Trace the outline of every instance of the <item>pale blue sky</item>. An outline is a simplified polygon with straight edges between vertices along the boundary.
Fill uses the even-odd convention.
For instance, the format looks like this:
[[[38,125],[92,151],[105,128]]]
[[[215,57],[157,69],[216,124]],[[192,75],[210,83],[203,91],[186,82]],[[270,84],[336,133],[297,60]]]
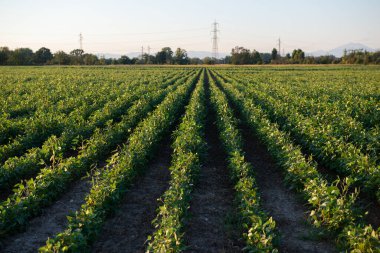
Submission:
[[[380,48],[380,0],[374,0],[208,0],[191,0],[185,1],[159,0],[109,0],[105,1],[93,0],[61,0],[0,0],[0,46],[8,46],[13,49],[19,47],[29,47],[35,50],[43,46],[48,47],[54,52],[60,49],[68,51],[79,47],[79,33],[82,32],[84,38],[83,43],[84,50],[88,52],[124,53],[140,51],[141,46],[150,46],[153,52],[165,46],[182,47],[190,51],[211,51],[211,23],[215,20],[220,23],[219,48],[221,52],[230,52],[231,48],[237,45],[268,52],[276,45],[279,35],[287,52],[295,48],[301,48],[308,52],[320,49],[327,50],[351,42],[359,42],[374,48]]]

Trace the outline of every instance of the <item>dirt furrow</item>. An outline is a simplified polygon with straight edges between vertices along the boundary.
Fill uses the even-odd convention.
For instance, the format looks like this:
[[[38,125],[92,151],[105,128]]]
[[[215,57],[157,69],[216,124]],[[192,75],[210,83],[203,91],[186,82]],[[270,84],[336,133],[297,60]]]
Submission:
[[[155,158],[153,158],[145,173],[141,178],[137,179],[135,183],[126,194],[122,202],[115,212],[110,218],[106,220],[99,237],[94,243],[91,250],[93,252],[144,252],[145,248],[144,244],[147,238],[154,230],[151,224],[156,215],[156,210],[158,207],[158,199],[164,192],[167,189],[170,176],[169,170],[171,158],[170,138],[168,137],[162,144]]]
[[[250,129],[242,124],[240,127],[243,133],[244,145],[244,150],[246,153],[246,159],[252,164],[255,171],[263,208],[269,215],[273,217],[279,230],[281,235],[279,248],[280,252],[289,253],[307,252],[314,253],[318,253],[337,252],[332,242],[318,237],[315,229],[310,226],[307,222],[307,207],[303,204],[301,199],[296,193],[290,190],[285,186],[281,170],[272,159],[265,146],[258,139],[250,133]]]
[[[205,136],[208,147],[208,153],[203,167],[201,168],[198,182],[193,193],[190,205],[190,218],[187,224],[185,234],[185,238],[188,249],[184,252],[240,252],[241,248],[239,244],[239,235],[233,223],[234,217],[236,214],[233,206],[234,196],[233,186],[230,180],[226,160],[226,156],[222,148],[221,143],[218,138],[218,132],[215,123],[215,116],[210,109],[210,113],[206,125],[206,131]]]
[[[69,189],[65,195],[49,207],[43,210],[42,214],[37,217],[32,219],[28,225],[27,229],[23,232],[3,239],[0,246],[0,251],[7,253],[17,253],[21,252],[26,253],[33,252],[37,252],[38,248],[44,245],[47,239],[62,231],[66,228],[68,222],[66,216],[79,209],[82,204],[84,203],[86,194],[90,191],[91,183],[88,179],[84,179],[73,184],[73,186],[68,188]]]

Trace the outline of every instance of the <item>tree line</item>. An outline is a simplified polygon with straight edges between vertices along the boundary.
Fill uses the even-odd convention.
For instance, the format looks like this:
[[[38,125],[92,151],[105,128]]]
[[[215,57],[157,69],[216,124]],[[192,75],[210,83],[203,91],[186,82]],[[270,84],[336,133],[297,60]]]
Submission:
[[[356,50],[344,51],[344,55],[341,57],[336,57],[333,55],[327,55],[315,57],[316,56],[306,56],[305,52],[301,49],[294,49],[291,54],[288,53],[282,57],[274,47],[271,53],[261,53],[255,50],[251,51],[248,49],[241,47],[234,47],[231,52],[231,56],[227,56],[225,62],[226,63],[238,65],[251,64],[380,64],[380,51],[374,52],[370,52],[362,50]]]
[[[91,65],[142,64],[168,64],[185,65],[190,64],[194,65],[201,64],[232,64],[236,65],[257,64],[380,64],[380,50],[374,53],[361,50],[344,51],[344,55],[340,58],[332,55],[328,55],[316,57],[312,56],[306,56],[304,51],[300,49],[294,49],[292,53],[281,56],[275,47],[271,53],[262,53],[255,50],[252,51],[243,47],[237,46],[231,50],[231,54],[221,59],[216,59],[209,57],[201,58],[189,58],[186,49],[178,48],[174,51],[169,47],[164,47],[160,51],[153,55],[144,53],[140,58],[135,57],[131,58],[123,54],[120,58],[110,58],[98,57],[96,54],[86,53],[81,49],[75,49],[68,53],[61,51],[53,53],[48,48],[43,47],[34,52],[29,48],[18,48],[12,51],[7,47],[0,47],[0,65]]]
[[[121,64],[177,64],[181,65],[190,64],[200,64],[204,62],[197,58],[189,58],[185,49],[178,48],[174,51],[169,47],[165,47],[154,55],[143,54],[141,57],[137,58],[138,57],[131,58],[123,54],[120,58],[110,58],[98,57],[96,54],[86,53],[81,49],[75,49],[68,53],[62,51],[58,51],[53,54],[50,49],[43,47],[34,52],[29,48],[18,48],[14,50],[11,50],[7,47],[0,47],[0,65],[77,65],[98,65]]]

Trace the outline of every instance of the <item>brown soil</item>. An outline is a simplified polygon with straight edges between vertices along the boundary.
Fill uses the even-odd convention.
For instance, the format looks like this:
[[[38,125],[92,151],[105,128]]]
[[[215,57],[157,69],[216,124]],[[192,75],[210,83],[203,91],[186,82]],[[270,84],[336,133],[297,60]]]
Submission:
[[[68,189],[70,189],[61,199],[57,201],[51,206],[45,209],[41,215],[31,220],[25,232],[11,236],[2,240],[3,246],[2,248],[0,244],[0,252],[17,253],[21,252],[25,253],[32,252],[37,252],[38,248],[44,245],[47,239],[64,230],[67,225],[67,220],[66,216],[80,208],[81,204],[83,204],[85,199],[85,195],[89,192],[91,185],[90,181],[86,180],[81,180],[71,187]]]
[[[372,195],[370,196],[369,194],[361,192],[359,195],[359,199],[357,201],[358,206],[363,210],[368,213],[364,218],[365,223],[368,224],[372,225],[377,230],[380,226],[380,205],[377,201],[375,197]]]
[[[106,220],[99,237],[94,243],[91,250],[93,252],[144,252],[145,248],[145,242],[148,236],[153,233],[154,229],[151,224],[152,220],[156,217],[156,210],[158,207],[158,203],[157,199],[162,195],[167,188],[170,177],[170,173],[169,169],[170,163],[170,158],[172,151],[170,147],[170,138],[167,138],[159,149],[159,152],[148,167],[143,177],[139,178],[126,194],[122,202],[115,212],[110,218]]]
[[[315,229],[310,226],[307,222],[307,209],[305,205],[301,204],[300,200],[296,194],[285,186],[282,174],[280,169],[271,157],[266,148],[257,138],[251,134],[249,129],[245,126],[241,126],[242,130],[247,161],[251,163],[256,174],[256,178],[261,197],[261,202],[263,209],[276,220],[276,225],[281,235],[279,247],[280,252],[287,252],[291,253],[304,252],[315,252],[317,253],[336,252],[333,242],[318,238],[315,233]]]
[[[239,234],[231,223],[231,218],[236,213],[233,206],[234,196],[233,186],[229,178],[229,172],[227,166],[225,153],[223,152],[221,144],[218,138],[218,132],[214,122],[215,118],[214,114],[210,113],[208,117],[208,121],[206,125],[206,134],[205,138],[209,148],[206,160],[204,166],[201,168],[198,182],[193,193],[189,212],[191,216],[186,226],[185,237],[186,245],[188,245],[186,252],[241,252],[241,246],[238,239]]]

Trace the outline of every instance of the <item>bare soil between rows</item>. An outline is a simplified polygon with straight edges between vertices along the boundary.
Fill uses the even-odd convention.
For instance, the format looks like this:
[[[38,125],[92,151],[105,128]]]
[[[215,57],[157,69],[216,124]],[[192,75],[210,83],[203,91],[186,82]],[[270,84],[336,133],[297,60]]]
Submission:
[[[146,247],[145,243],[148,236],[153,233],[154,229],[151,223],[156,216],[156,210],[158,207],[158,199],[165,191],[168,187],[170,178],[170,173],[169,169],[170,165],[172,149],[170,147],[170,139],[168,136],[160,146],[156,155],[152,160],[143,176],[136,180],[127,193],[115,212],[105,222],[100,235],[93,244],[91,250],[93,252],[144,252]]]
[[[68,222],[66,217],[72,212],[77,211],[84,202],[86,194],[88,194],[91,187],[91,182],[86,179],[74,183],[64,195],[50,207],[44,209],[38,217],[32,219],[28,225],[25,231],[6,238],[2,239],[3,246],[0,245],[0,251],[7,253],[17,253],[24,252],[22,253],[36,252],[40,247],[44,245],[48,237],[52,237],[56,234],[63,231],[67,227]]]
[[[314,228],[307,224],[308,215],[307,214],[308,210],[298,195],[285,186],[281,170],[272,158],[266,148],[256,136],[252,135],[249,128],[242,123],[240,126],[244,141],[244,150],[246,153],[246,158],[253,166],[261,198],[261,204],[264,210],[276,220],[276,225],[280,233],[279,251],[286,253],[294,253],[309,252],[318,253],[337,252],[333,242],[318,237]]]
[[[218,132],[215,123],[215,115],[209,106],[209,114],[207,118],[205,133],[205,137],[208,147],[208,151],[204,165],[201,168],[198,182],[195,186],[190,205],[190,217],[186,225],[185,234],[185,240],[188,247],[184,252],[241,252],[242,248],[242,244],[239,232],[233,223],[233,217],[237,215],[234,206],[234,193],[233,186],[229,177],[229,172],[227,167],[226,156],[222,148],[222,145],[218,138]]]

